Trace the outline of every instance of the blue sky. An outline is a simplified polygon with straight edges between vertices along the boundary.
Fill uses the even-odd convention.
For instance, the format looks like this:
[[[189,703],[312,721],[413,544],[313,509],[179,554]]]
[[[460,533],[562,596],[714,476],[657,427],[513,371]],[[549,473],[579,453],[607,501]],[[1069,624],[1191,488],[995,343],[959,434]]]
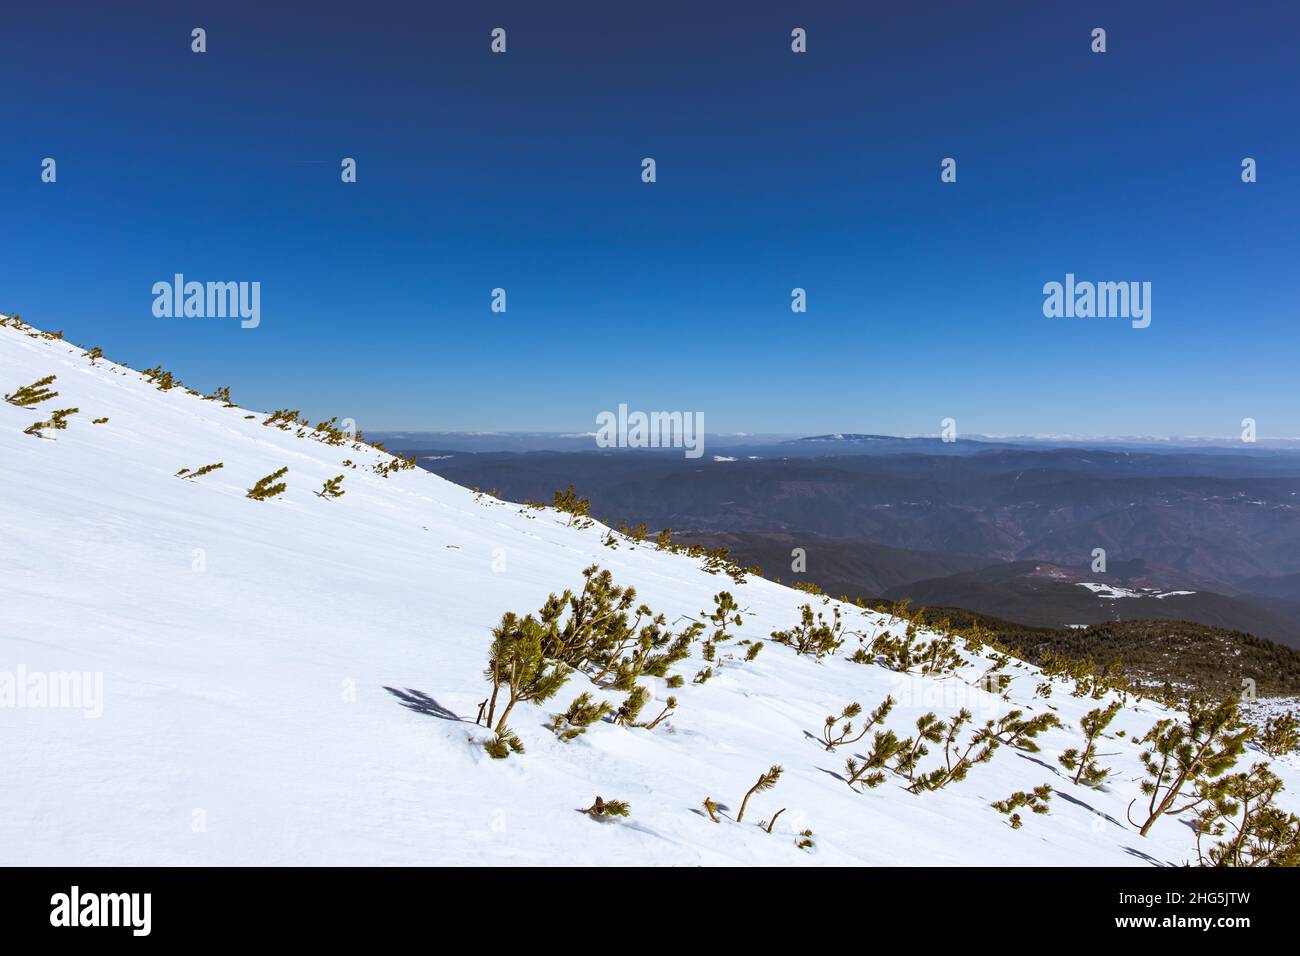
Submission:
[[[0,307],[139,368],[162,363],[198,389],[230,384],[241,404],[355,418],[364,429],[590,430],[602,409],[701,410],[709,431],[926,433],[951,415],[964,433],[1231,434],[1251,415],[1263,436],[1299,435],[1300,136],[1295,4],[931,3],[461,4],[274,4],[135,3],[128,9],[23,6],[6,12],[5,90],[0,96]],[[1120,319],[1045,319],[1041,286],[1069,272],[1091,279],[1152,282],[1152,327],[1137,331]],[[155,318],[150,287],[179,271],[191,279],[260,281],[263,322],[252,331],[229,319]],[[792,27],[808,29],[808,54],[789,52]],[[357,158],[359,182],[340,183],[341,157]],[[792,287],[808,289],[808,313],[789,312]],[[507,28],[508,53],[491,55],[488,33]],[[939,161],[957,158],[958,183],[940,183]],[[1259,161],[1259,183],[1239,181],[1244,156]],[[208,30],[208,53],[190,53],[192,27]],[[1108,53],[1090,53],[1089,32],[1107,28]],[[507,289],[509,312],[489,311],[492,288]],[[655,157],[659,182],[641,183],[640,160]],[[40,161],[57,159],[58,183],[40,182]]]

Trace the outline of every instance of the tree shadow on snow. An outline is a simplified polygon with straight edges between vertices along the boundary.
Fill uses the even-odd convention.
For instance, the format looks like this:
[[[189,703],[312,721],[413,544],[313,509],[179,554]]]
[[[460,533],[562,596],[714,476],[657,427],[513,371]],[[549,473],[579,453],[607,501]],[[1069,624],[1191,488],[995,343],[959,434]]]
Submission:
[[[418,713],[458,722],[463,720],[454,712],[438,703],[435,699],[420,691],[408,688],[404,691],[385,685],[384,689],[399,699],[404,707]]]
[[[1081,807],[1094,815],[1102,818],[1114,825],[1123,829],[1128,829],[1124,824],[1108,814],[1095,808],[1089,804],[1058,788],[1053,788],[1053,794],[1061,799]]]
[[[1134,847],[1126,847],[1125,852],[1130,855],[1137,857],[1149,863],[1154,866],[1164,868],[1174,868],[1175,864],[1162,861]]]

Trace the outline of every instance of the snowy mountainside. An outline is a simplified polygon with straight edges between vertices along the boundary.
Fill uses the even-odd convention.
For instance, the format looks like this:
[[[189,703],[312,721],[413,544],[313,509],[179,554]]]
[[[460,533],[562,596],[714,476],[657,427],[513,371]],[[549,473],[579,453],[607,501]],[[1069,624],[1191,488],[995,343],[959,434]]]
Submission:
[[[1056,757],[1082,742],[1077,720],[1100,703],[1058,688],[1049,700],[1033,695],[1042,675],[1026,664],[1010,667],[1009,701],[974,685],[991,661],[980,653],[942,680],[848,661],[852,646],[819,661],[776,643],[770,633],[795,626],[804,603],[829,614],[822,599],[752,576],[743,585],[703,569],[700,559],[624,539],[611,549],[604,526],[567,527],[568,517],[475,494],[424,471],[373,472],[392,457],[365,445],[336,446],[264,425],[265,415],[156,385],[141,374],[25,328],[0,327],[0,393],[55,375],[57,398],[26,409],[0,401],[0,556],[0,675],[103,674],[97,707],[45,707],[29,698],[0,705],[0,863],[53,865],[132,864],[955,864],[1152,865],[1195,860],[1193,832],[1181,819],[1163,818],[1145,839],[1124,818],[1142,778],[1135,739],[1169,711],[1147,700],[1123,708],[1110,728],[1126,736],[1104,741],[1112,774],[1102,791],[1072,785]],[[518,704],[509,719],[527,752],[495,761],[481,747],[488,731],[475,725],[491,631],[505,611],[534,614],[550,593],[582,587],[582,569],[597,563],[676,627],[713,609],[713,595],[730,590],[743,613],[735,638],[766,642],[752,662],[735,640],[723,646],[708,683],[691,683],[704,664],[699,645],[671,670],[687,681],[670,692],[663,678],[644,678],[653,717],[671,692],[680,703],[654,730],[600,722],[569,743],[544,726],[583,690],[616,704],[624,697],[577,674],[546,704]],[[843,782],[845,762],[867,742],[829,752],[817,740],[825,717],[856,701],[869,712],[890,694],[899,702],[884,724],[904,737],[928,710],[944,719],[968,707],[978,725],[1017,706],[1031,716],[1051,709],[1064,725],[1041,734],[1038,754],[1006,747],[943,790],[911,794],[896,776],[860,793]],[[1018,831],[990,803],[1043,784],[1054,790],[1048,815],[1029,814]],[[581,813],[598,796],[630,802],[631,816],[601,823]],[[743,823],[734,819],[746,790],[774,763],[785,769],[775,788],[754,795]],[[254,482],[286,466],[286,493],[262,502],[245,497]],[[888,618],[843,605],[846,627],[869,634],[891,626]],[[1293,756],[1273,761],[1291,809],[1300,775]],[[61,407],[80,410],[43,439],[23,431]],[[345,496],[329,501],[315,493],[341,473]],[[723,805],[722,823],[713,823],[701,805],[707,796]],[[189,480],[176,472],[219,462],[223,468]],[[770,833],[756,825],[784,808]],[[923,770],[943,758],[933,744]],[[811,829],[811,849],[795,845]]]

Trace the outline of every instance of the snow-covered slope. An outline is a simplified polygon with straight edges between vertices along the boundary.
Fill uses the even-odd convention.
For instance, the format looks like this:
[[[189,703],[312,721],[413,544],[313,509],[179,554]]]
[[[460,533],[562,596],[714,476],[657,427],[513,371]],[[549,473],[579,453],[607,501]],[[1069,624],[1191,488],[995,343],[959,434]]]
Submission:
[[[140,373],[101,360],[93,365],[80,348],[0,327],[0,392],[55,374],[59,398],[29,410],[0,402],[0,674],[102,673],[102,712],[8,704],[0,710],[0,862],[11,864],[483,864],[487,863],[792,864],[1178,864],[1192,858],[1192,831],[1179,820],[1162,820],[1145,839],[1123,821],[1141,778],[1136,737],[1165,712],[1147,701],[1123,711],[1112,726],[1129,736],[1106,742],[1114,772],[1104,792],[1072,786],[1055,759],[1079,742],[1078,717],[1099,704],[1058,689],[1049,702],[1033,696],[1037,671],[1015,667],[1009,695],[1031,714],[1052,707],[1066,726],[1043,735],[1038,755],[1004,748],[962,782],[938,792],[910,795],[893,776],[877,789],[856,793],[838,777],[855,747],[829,753],[815,740],[825,716],[856,700],[869,710],[890,693],[900,702],[885,724],[903,736],[927,710],[944,718],[967,706],[981,723],[1013,705],[971,685],[988,663],[978,656],[947,680],[911,677],[836,655],[818,662],[770,641],[770,632],[794,625],[809,596],[755,577],[740,585],[649,543],[604,547],[605,528],[569,529],[566,517],[480,496],[421,470],[380,477],[369,466],[389,459],[376,450],[334,446],[267,427],[245,410],[149,384]],[[729,589],[745,612],[737,637],[768,641],[757,660],[729,659],[701,686],[689,680],[703,664],[699,649],[673,669],[687,678],[676,713],[652,730],[602,723],[564,744],[542,725],[583,689],[619,701],[578,674],[546,705],[519,704],[510,720],[528,750],[507,760],[489,759],[473,719],[482,698],[489,631],[504,611],[534,612],[550,593],[581,585],[581,570],[598,562],[671,623],[713,608],[713,594]],[[989,803],[1046,782],[1055,789],[1050,811],[1014,831]],[[631,817],[603,825],[580,813],[597,795],[631,802]],[[786,771],[775,789],[755,796],[743,824],[733,820],[745,790],[773,763]],[[265,503],[244,496],[256,480],[286,465],[288,491]],[[56,407],[81,409],[44,441],[22,431]],[[887,622],[845,605],[849,627],[870,630]],[[346,496],[328,502],[314,493],[342,472]],[[700,809],[706,795],[731,808],[719,825]],[[225,468],[191,481],[175,472],[216,462]],[[664,679],[645,679],[657,702],[667,697]],[[755,825],[785,807],[771,834]],[[805,828],[814,832],[811,851],[794,845]],[[1285,760],[1277,770],[1291,783],[1300,777]]]

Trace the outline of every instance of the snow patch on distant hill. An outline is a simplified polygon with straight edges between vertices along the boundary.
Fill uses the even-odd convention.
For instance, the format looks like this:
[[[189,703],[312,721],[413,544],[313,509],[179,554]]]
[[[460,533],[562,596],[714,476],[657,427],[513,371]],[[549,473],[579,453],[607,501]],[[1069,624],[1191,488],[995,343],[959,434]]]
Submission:
[[[1159,599],[1196,594],[1194,591],[1180,590],[1163,591],[1159,589],[1145,588],[1138,588],[1134,589],[1097,583],[1078,582],[1077,586],[1090,590],[1099,597],[1108,599],[1141,598],[1145,597]]]

